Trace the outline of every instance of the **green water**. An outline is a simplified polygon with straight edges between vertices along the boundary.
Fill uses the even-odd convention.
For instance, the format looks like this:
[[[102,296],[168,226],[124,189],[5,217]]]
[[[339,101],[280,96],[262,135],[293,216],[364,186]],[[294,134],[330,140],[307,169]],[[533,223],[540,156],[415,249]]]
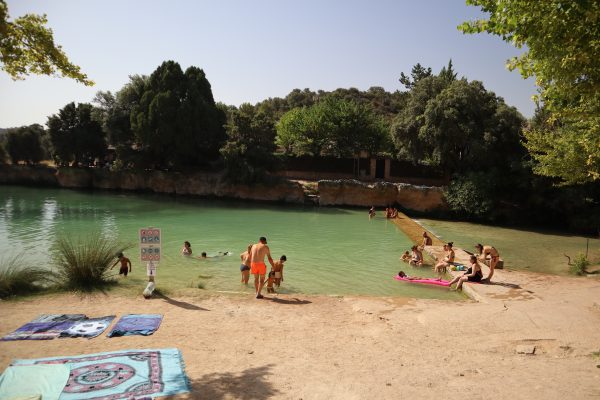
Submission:
[[[423,219],[417,221],[445,241],[453,241],[455,246],[474,252],[474,247],[476,243],[489,244],[497,248],[506,268],[517,269],[563,275],[568,273],[567,258],[563,255],[568,254],[572,260],[579,254],[585,254],[587,249],[589,259],[594,263],[600,262],[600,240],[587,238],[573,235],[505,228],[471,223]]]
[[[198,283],[210,291],[245,292],[252,293],[253,289],[240,284],[239,254],[262,235],[266,236],[274,259],[283,254],[287,256],[281,292],[335,295],[366,295],[453,299],[462,298],[444,288],[397,282],[392,279],[399,269],[422,276],[435,276],[429,268],[414,269],[398,260],[402,252],[410,247],[410,240],[394,225],[381,216],[369,221],[366,211],[331,208],[309,208],[162,196],[103,192],[84,192],[59,189],[39,189],[0,185],[0,256],[24,252],[28,259],[41,264],[49,264],[53,244],[59,235],[82,236],[96,232],[135,244],[139,228],[151,226],[162,228],[162,256],[157,275],[157,287],[170,290],[198,290]],[[139,259],[139,248],[135,247],[125,253],[133,262],[133,273],[121,281],[121,286],[143,289],[146,269]],[[209,255],[221,251],[231,251],[235,255],[207,260],[199,260],[179,255],[184,240],[190,241],[195,256],[205,250]]]

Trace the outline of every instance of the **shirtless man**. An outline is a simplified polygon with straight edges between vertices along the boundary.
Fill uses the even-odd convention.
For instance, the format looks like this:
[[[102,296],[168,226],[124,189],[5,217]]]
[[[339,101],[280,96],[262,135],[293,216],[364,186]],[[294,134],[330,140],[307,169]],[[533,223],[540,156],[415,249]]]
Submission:
[[[264,257],[267,256],[269,262],[272,268],[274,268],[274,263],[270,254],[270,250],[267,244],[267,239],[264,237],[260,237],[259,243],[253,245],[250,252],[250,265],[251,269],[250,271],[254,276],[254,283],[256,291],[256,299],[262,299],[263,297],[261,293],[264,285],[264,280],[266,273],[266,266],[264,261]]]
[[[488,276],[481,281],[489,283],[494,274],[494,270],[500,258],[499,253],[493,246],[487,245],[478,244],[474,247],[479,251],[479,257],[480,261],[485,262],[487,256],[490,255],[490,266],[489,264],[490,271]]]

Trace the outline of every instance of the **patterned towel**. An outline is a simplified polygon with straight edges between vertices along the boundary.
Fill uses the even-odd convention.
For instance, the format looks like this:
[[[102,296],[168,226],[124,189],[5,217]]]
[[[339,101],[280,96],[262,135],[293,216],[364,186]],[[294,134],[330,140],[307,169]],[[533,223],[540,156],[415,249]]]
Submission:
[[[76,322],[76,323],[60,334],[60,338],[69,337],[82,337],[93,338],[98,336],[108,328],[115,317],[116,316],[112,315],[108,316],[96,318],[91,318]]]
[[[107,336],[109,337],[135,335],[152,335],[159,327],[163,316],[159,314],[128,314],[121,317]]]
[[[152,398],[189,392],[190,388],[188,379],[184,371],[184,364],[179,349],[167,349],[128,350],[68,357],[58,357],[28,360],[14,360],[12,365],[64,364],[69,366],[71,370],[69,378],[60,396],[60,400],[100,399],[107,400]]]
[[[45,314],[26,324],[1,339],[5,341],[16,340],[44,340],[53,339],[59,336],[64,331],[70,328],[77,322],[86,319],[86,316],[82,314]]]

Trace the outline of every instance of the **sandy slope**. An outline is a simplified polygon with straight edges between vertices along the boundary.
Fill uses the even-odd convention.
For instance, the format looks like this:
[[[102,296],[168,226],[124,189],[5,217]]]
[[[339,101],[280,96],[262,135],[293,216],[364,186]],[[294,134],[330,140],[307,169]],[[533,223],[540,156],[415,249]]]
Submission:
[[[521,284],[531,296],[495,300],[488,303],[435,301],[392,298],[337,298],[306,296],[281,296],[266,300],[226,295],[205,295],[201,297],[161,298],[145,301],[141,298],[98,295],[82,297],[75,295],[46,296],[18,302],[0,302],[0,335],[4,335],[42,313],[84,313],[90,316],[131,313],[164,313],[164,320],[160,329],[151,337],[68,339],[45,341],[0,342],[0,369],[6,367],[12,359],[81,354],[124,349],[177,347],[182,350],[194,392],[181,398],[206,399],[414,399],[580,399],[600,397],[600,358],[591,354],[600,351],[600,281],[588,278],[578,279],[529,274]],[[521,344],[536,345],[536,355],[518,355],[514,349]]]

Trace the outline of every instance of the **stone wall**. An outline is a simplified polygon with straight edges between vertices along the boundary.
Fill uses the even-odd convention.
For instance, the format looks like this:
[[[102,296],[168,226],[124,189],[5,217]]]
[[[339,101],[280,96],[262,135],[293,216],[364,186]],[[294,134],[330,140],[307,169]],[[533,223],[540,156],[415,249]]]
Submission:
[[[368,206],[384,207],[389,205],[398,204],[403,208],[422,212],[445,210],[447,206],[444,200],[443,189],[439,187],[420,186],[382,182],[368,184],[354,180],[337,180],[333,181],[323,180],[318,182],[319,204],[326,206],[331,205]]]
[[[175,172],[149,171],[133,171],[111,172],[106,170],[90,168],[59,168],[15,166],[1,166],[0,171],[0,184],[13,184],[54,186],[68,188],[89,189],[127,190],[184,195],[224,197],[230,198],[277,202],[304,203],[304,190],[298,182],[283,180],[267,185],[254,185],[232,184],[223,181],[220,174],[202,173],[193,173],[187,174]]]
[[[248,185],[227,183],[221,179],[223,175],[215,173],[188,173],[153,171],[130,171],[112,172],[107,170],[91,168],[60,168],[16,166],[0,166],[0,184],[14,184],[85,189],[130,190],[170,194],[228,198],[302,204],[309,197],[300,183],[283,179],[267,184]],[[318,203],[323,206],[371,206],[384,207],[388,205],[397,204],[406,209],[422,212],[446,210],[442,187],[418,186],[409,184],[381,182],[370,184],[354,180],[322,180],[318,182],[316,195],[319,199]]]

